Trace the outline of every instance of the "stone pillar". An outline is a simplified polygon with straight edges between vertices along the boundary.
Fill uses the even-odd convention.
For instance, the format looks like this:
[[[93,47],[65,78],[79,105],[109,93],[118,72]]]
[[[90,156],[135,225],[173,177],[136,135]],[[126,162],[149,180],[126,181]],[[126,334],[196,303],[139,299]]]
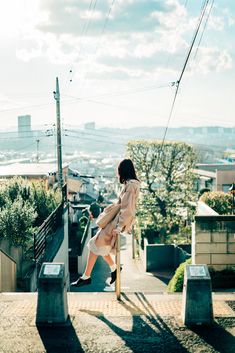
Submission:
[[[62,263],[43,263],[40,272],[38,282],[38,300],[37,305],[36,324],[40,325],[44,325],[65,324],[68,318],[68,313],[67,292],[66,288],[65,265]]]
[[[213,320],[212,294],[210,274],[206,265],[186,265],[184,276],[183,300],[182,307],[182,319],[184,324],[187,325],[212,324]]]

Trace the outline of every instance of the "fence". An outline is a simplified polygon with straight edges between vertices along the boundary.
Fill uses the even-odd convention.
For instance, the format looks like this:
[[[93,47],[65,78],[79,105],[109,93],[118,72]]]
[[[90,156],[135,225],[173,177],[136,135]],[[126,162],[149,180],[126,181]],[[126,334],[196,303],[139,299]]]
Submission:
[[[87,218],[87,222],[83,232],[81,240],[79,244],[78,245],[78,256],[81,256],[86,242],[90,226],[90,218]]]
[[[62,225],[62,220],[64,204],[63,201],[50,215],[43,223],[39,228],[37,232],[34,235],[34,259],[36,263],[40,261],[40,259],[44,256],[49,239],[51,240],[57,229],[59,227]]]

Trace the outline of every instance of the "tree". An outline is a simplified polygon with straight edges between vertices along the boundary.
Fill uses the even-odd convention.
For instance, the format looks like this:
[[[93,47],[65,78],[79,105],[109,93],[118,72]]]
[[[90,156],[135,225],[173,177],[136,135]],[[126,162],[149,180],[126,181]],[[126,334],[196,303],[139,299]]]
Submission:
[[[12,178],[0,186],[0,237],[6,237],[15,245],[30,246],[33,240],[33,234],[37,227],[41,225],[43,222],[57,206],[61,201],[61,196],[59,193],[52,190],[46,190],[45,185],[39,182],[35,182],[33,183],[21,178]]]
[[[232,213],[232,196],[221,191],[214,191],[212,192],[207,192],[203,194],[200,198],[201,199],[199,200],[204,202],[215,211],[220,215],[227,215]]]
[[[61,201],[61,196],[59,192],[57,191],[50,190],[46,190],[45,186],[42,183],[38,182],[34,182],[31,184],[30,193],[30,198],[31,202],[35,205],[35,208],[37,213],[37,217],[35,221],[35,226],[40,226],[43,222],[59,204]]]
[[[24,246],[28,243],[30,243],[33,238],[33,230],[34,232],[33,224],[37,216],[35,211],[35,207],[28,201],[24,201],[19,195],[16,200],[12,203],[10,199],[7,200],[5,206],[0,213],[0,231],[1,237],[6,237],[10,240],[13,245],[17,246],[21,245]]]
[[[140,226],[145,228],[147,233],[149,228],[151,233],[155,232],[155,237],[157,236],[161,242],[165,242],[169,234],[177,231],[184,215],[189,201],[193,201],[195,196],[193,191],[194,179],[193,168],[196,158],[193,148],[188,144],[181,142],[165,142],[164,147],[160,141],[130,141],[127,147],[127,153],[134,163],[138,174],[142,182],[143,188],[138,210],[137,214],[140,222]]]

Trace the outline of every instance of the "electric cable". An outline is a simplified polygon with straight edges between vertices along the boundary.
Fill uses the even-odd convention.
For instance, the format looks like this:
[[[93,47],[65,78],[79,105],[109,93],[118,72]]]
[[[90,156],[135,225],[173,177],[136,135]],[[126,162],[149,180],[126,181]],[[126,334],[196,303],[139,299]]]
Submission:
[[[97,54],[99,46],[101,45],[102,39],[104,34],[107,27],[108,21],[113,7],[115,3],[115,0],[112,0],[112,1],[109,8],[107,13],[106,16],[104,23],[99,36],[97,45],[96,45],[93,57]],[[81,90],[82,92],[84,88],[86,83],[88,74],[90,70],[91,65],[91,61],[90,60],[88,68],[84,76],[84,80]]]
[[[174,110],[176,100],[179,90],[180,85],[187,65],[194,45],[196,39],[203,19],[209,2],[209,0],[205,0],[203,8],[199,18],[195,33],[192,40],[191,44],[184,63],[181,73],[178,80],[172,84],[172,86],[176,86],[176,88],[175,92],[171,106],[169,115],[168,117],[166,126],[163,137],[159,153],[158,154],[156,166],[158,166],[159,161],[162,154],[165,141],[165,140],[169,126],[170,121]]]
[[[83,39],[86,37],[90,23],[91,19],[92,12],[95,10],[97,2],[97,0],[93,3],[94,0],[90,0],[89,6],[87,11],[88,15],[86,20],[84,21],[80,34],[81,44],[79,47],[78,54],[77,52],[77,56],[78,58],[81,54],[83,46]],[[65,82],[65,86],[72,82],[73,65],[74,64],[70,65],[70,69],[68,73],[67,78],[66,80],[67,84]],[[92,7],[93,4],[93,9]]]
[[[196,57],[200,46],[205,32],[205,30],[207,26],[209,18],[211,14],[214,3],[214,0],[212,0],[211,6],[208,12],[208,14],[205,22],[204,25],[201,35],[199,40],[198,45],[195,52],[193,60],[194,58],[194,61]]]
[[[81,139],[91,141],[102,143],[105,144],[103,143],[118,145],[125,146],[125,143],[120,143],[112,141],[103,140],[99,140],[95,139],[82,136],[79,136],[79,139]],[[63,136],[77,139],[78,137],[78,136],[68,135],[70,134],[66,134]]]

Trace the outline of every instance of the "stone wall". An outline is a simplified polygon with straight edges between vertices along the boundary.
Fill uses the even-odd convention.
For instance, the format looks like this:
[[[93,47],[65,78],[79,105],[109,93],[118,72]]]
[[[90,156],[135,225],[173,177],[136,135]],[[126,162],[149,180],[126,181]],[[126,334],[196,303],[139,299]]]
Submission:
[[[195,216],[195,223],[193,224],[192,235],[192,260],[193,264],[206,264],[213,269],[218,271],[230,268],[235,265],[235,216]]]

